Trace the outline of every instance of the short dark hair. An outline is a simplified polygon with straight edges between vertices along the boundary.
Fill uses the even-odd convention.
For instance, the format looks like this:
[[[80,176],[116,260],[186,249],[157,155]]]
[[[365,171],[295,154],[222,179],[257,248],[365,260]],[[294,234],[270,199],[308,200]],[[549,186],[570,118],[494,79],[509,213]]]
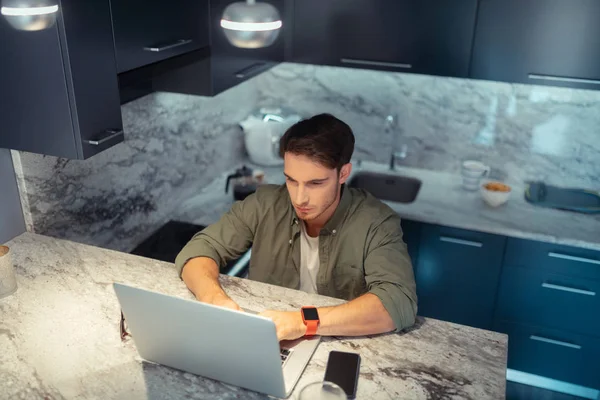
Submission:
[[[279,154],[283,158],[285,153],[287,152],[297,155],[303,155],[331,169],[335,169],[340,170],[342,166],[350,162],[354,150],[355,138],[351,128],[347,124],[330,114],[320,114],[308,119],[303,120],[295,124],[287,130],[280,140],[280,145]]]

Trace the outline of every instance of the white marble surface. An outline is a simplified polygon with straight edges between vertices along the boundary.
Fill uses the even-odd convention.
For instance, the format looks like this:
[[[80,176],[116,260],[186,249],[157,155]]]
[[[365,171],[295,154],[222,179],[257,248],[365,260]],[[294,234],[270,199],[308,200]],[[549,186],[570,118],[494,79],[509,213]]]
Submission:
[[[496,208],[491,207],[484,202],[479,192],[470,192],[462,189],[460,175],[454,173],[442,172],[399,166],[393,171],[389,171],[389,165],[354,160],[352,176],[361,171],[369,171],[400,175],[416,178],[423,182],[416,200],[409,204],[386,202],[403,218],[416,221],[495,234],[591,249],[600,251],[600,215],[587,215],[552,209],[548,209],[532,205],[524,200],[524,183],[507,180],[513,189],[508,203]],[[233,201],[230,195],[225,195],[222,190],[223,176],[217,178],[198,193],[184,201],[173,216],[173,219],[207,225],[216,222],[231,206]],[[265,170],[269,183],[284,183],[282,169],[273,167]]]
[[[114,281],[185,298],[194,298],[177,275],[173,265],[127,254],[25,232],[8,243],[13,253],[19,288],[15,294],[0,301],[0,399],[38,398],[61,399],[73,398],[84,399],[268,399],[266,396],[144,361],[139,357],[132,340],[122,343],[119,336],[119,306],[112,288]],[[417,324],[407,332],[358,338],[324,338],[291,397],[308,382],[322,380],[329,350],[356,351],[361,354],[362,362],[357,399],[504,399],[507,355],[507,335],[420,317]],[[222,275],[222,283],[227,293],[243,307],[250,309],[296,309],[307,303],[323,306],[340,304],[339,300]]]
[[[258,77],[253,81],[260,93],[259,100],[287,104],[306,116],[328,111],[349,123],[357,136],[355,157],[382,163],[388,162],[391,150],[403,144],[408,144],[407,165],[422,169],[452,172],[459,170],[461,161],[466,158],[477,158],[489,164],[498,177],[518,180],[539,179],[555,184],[582,185],[591,189],[600,187],[600,144],[597,127],[600,123],[600,91],[594,91],[431,76],[344,68],[291,64],[285,63]],[[395,129],[386,130],[384,121],[388,114],[397,116],[398,123]]]
[[[507,203],[496,208],[487,205],[478,191],[470,192],[462,189],[460,175],[405,167],[399,167],[393,173],[415,178],[423,182],[416,200],[409,204],[385,202],[403,217],[407,219],[452,227],[461,228],[513,237],[586,248],[600,251],[600,215],[588,215],[534,206],[524,199],[524,184],[517,181],[506,181],[512,188],[511,197]],[[362,170],[390,173],[389,168],[380,164],[365,162],[355,173]]]
[[[491,82],[398,73],[284,63],[213,98],[157,93],[124,105],[125,142],[85,161],[72,161],[19,152],[13,154],[25,218],[30,231],[120,250],[128,251],[177,213],[182,202],[188,202],[214,178],[233,167],[243,154],[242,131],[236,126],[256,106],[285,105],[306,116],[327,111],[348,122],[354,130],[357,139],[355,157],[387,164],[392,148],[408,144],[407,166],[439,172],[457,172],[463,159],[476,158],[490,164],[494,177],[520,183],[530,179],[543,180],[553,185],[600,189],[600,141],[597,136],[600,123],[600,91],[593,91]],[[385,130],[384,120],[389,113],[397,116],[398,126]],[[437,212],[455,205],[443,203]],[[576,224],[569,224],[568,230],[576,230]]]

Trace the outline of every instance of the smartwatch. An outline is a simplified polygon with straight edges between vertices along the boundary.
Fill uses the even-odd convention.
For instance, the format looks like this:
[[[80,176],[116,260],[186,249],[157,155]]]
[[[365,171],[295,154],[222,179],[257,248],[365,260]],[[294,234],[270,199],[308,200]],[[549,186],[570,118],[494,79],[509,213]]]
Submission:
[[[316,307],[312,306],[306,306],[301,308],[301,312],[304,324],[306,325],[306,331],[305,336],[312,336],[316,335],[319,324],[319,316]]]

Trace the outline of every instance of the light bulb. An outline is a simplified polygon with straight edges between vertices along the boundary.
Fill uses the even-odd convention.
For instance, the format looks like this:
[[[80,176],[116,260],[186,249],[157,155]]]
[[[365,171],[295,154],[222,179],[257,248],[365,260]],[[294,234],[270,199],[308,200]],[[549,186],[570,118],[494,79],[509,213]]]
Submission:
[[[14,29],[28,31],[36,31],[46,29],[52,27],[55,23],[59,7],[56,0],[2,0],[2,5],[0,12]]]
[[[245,48],[260,48],[272,45],[276,40],[283,25],[279,13],[275,7],[270,4],[262,2],[257,3],[253,0],[249,0],[246,2],[237,2],[228,6],[225,10],[220,24],[229,42],[236,47]]]

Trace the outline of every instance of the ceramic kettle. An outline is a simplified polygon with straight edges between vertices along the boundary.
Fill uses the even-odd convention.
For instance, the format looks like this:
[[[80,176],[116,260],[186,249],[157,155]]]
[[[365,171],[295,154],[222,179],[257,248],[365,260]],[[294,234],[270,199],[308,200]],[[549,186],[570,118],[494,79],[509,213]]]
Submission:
[[[226,182],[225,193],[229,193],[229,187],[231,182],[234,200],[243,200],[248,196],[256,191],[258,185],[262,184],[264,180],[264,172],[259,170],[254,171],[250,168],[244,165],[233,173],[227,176]]]
[[[280,139],[288,128],[303,118],[296,113],[283,107],[274,107],[270,108],[264,107],[258,109],[253,112],[243,121],[239,124],[244,132],[244,141],[250,160],[255,164],[263,166],[275,166],[283,164],[283,160],[279,155],[279,143]]]

